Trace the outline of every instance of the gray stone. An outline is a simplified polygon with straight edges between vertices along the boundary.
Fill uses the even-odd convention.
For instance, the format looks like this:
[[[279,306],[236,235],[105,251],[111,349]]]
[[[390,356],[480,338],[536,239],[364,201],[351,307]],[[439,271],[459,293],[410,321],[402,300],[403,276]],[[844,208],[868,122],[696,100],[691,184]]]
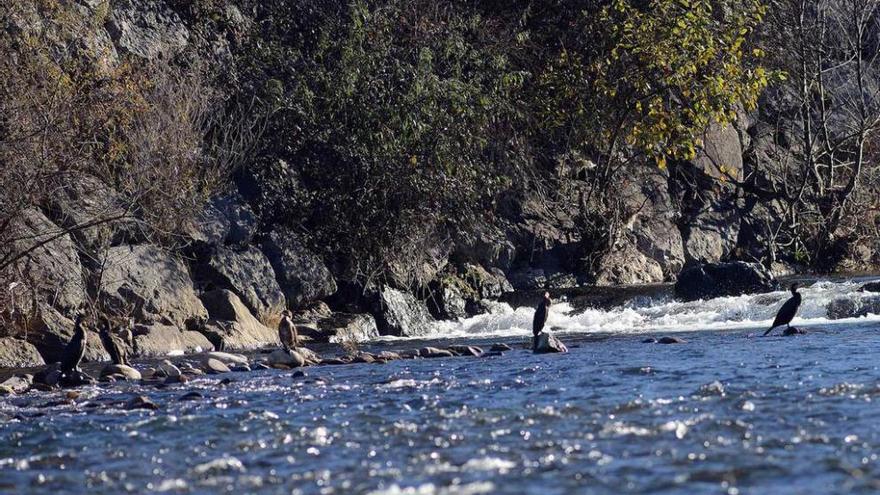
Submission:
[[[687,301],[748,294],[772,292],[778,288],[778,283],[768,271],[759,264],[736,261],[735,262],[695,264],[684,269],[679,276],[675,286],[675,294],[677,298]]]
[[[187,353],[202,352],[213,349],[214,345],[201,332],[191,331],[182,331],[173,326],[155,324],[153,325],[136,325],[133,330],[134,338],[134,354],[139,357],[156,357]]]
[[[181,370],[176,366],[167,360],[164,360],[158,364],[157,369],[158,372],[167,377],[177,377],[181,375]]]
[[[142,379],[142,374],[130,366],[119,364],[109,364],[102,369],[101,376],[114,375],[120,375],[130,380],[138,380]]]
[[[158,410],[159,406],[149,398],[145,396],[137,396],[128,400],[124,405],[125,409],[130,410],[144,409],[149,410]]]
[[[14,393],[22,393],[27,391],[33,383],[33,375],[19,375],[11,377],[0,383],[0,389],[6,389]]]
[[[111,13],[106,25],[107,29],[118,48],[148,60],[168,60],[185,48],[189,41],[190,34],[182,20],[163,2],[156,0],[117,0],[113,4]]]
[[[214,374],[222,373],[226,373],[230,372],[230,368],[222,362],[213,358],[209,358],[204,361],[204,370],[209,373]]]
[[[248,364],[247,357],[241,354],[230,353],[226,352],[214,351],[205,353],[202,357],[203,361],[210,358],[216,359],[227,364],[233,363],[232,364],[244,365]]]
[[[866,293],[864,297],[843,297],[837,298],[829,302],[826,307],[826,314],[828,318],[834,320],[838,319],[864,317],[870,314],[880,314],[880,295],[868,295]]]
[[[271,233],[262,245],[263,251],[268,258],[275,273],[277,280],[287,299],[287,303],[292,307],[299,307],[303,305],[332,295],[337,289],[336,281],[321,258],[306,248],[299,240],[296,235],[290,232],[276,230]]]
[[[430,330],[429,326],[432,320],[424,303],[410,294],[387,287],[381,291],[379,296],[380,302],[375,315],[378,329],[381,335],[407,336],[416,336],[423,335]]]
[[[26,254],[13,265],[16,270],[5,275],[8,280],[20,282],[20,290],[16,293],[27,294],[27,304],[31,303],[30,294],[31,288],[41,300],[50,302],[53,307],[63,310],[73,310],[80,307],[85,301],[85,280],[77,249],[70,235],[64,233],[64,229],[53,223],[38,209],[29,209],[22,212],[5,230],[4,235],[12,239],[22,239],[0,246],[0,256]],[[17,303],[21,304],[25,302],[22,297]],[[34,309],[30,307],[22,308],[28,311]],[[24,273],[24,281],[18,278]]]
[[[214,246],[201,256],[199,262],[194,265],[194,275],[200,286],[213,289],[226,289],[234,292],[256,317],[264,321],[283,310],[286,306],[285,297],[275,278],[275,274],[266,256],[259,250],[251,246],[240,249],[232,249],[220,246]]]
[[[461,345],[451,345],[448,349],[456,354],[462,356],[466,356],[479,357],[483,354],[483,350],[479,347],[475,346]]]
[[[279,345],[278,332],[267,327],[254,317],[249,310],[235,294],[228,290],[216,290],[202,294],[202,300],[207,308],[210,315],[210,319],[202,332],[214,345],[216,349],[225,350],[237,349],[242,350],[254,349],[269,345]]]
[[[319,320],[317,324],[317,332],[310,335],[312,339],[318,342],[340,343],[349,342],[363,342],[373,340],[379,337],[376,322],[372,315],[366,314],[334,313],[332,316]]]
[[[533,351],[535,354],[558,353],[563,353],[568,352],[567,347],[557,338],[551,334],[543,332],[537,336],[538,338],[537,345]]]
[[[278,349],[269,354],[268,359],[268,363],[273,366],[277,365],[281,365],[293,368],[296,367],[303,367],[306,363],[305,359],[301,354],[294,350],[286,351],[282,349]]]
[[[195,329],[202,325],[207,318],[207,312],[195,292],[190,274],[183,262],[178,257],[152,245],[110,247],[107,257],[108,265],[104,274],[101,295],[103,302],[123,314],[131,312],[138,322],[171,325],[181,328]]]
[[[0,338],[0,368],[19,368],[40,366],[45,365],[45,362],[34,345],[24,340],[8,337]]]
[[[419,357],[426,358],[454,357],[456,355],[454,353],[448,350],[436,348],[437,347],[424,347],[420,349],[419,348],[418,353]]]
[[[641,252],[632,244],[624,241],[622,245],[617,246],[603,257],[596,278],[596,284],[603,286],[658,283],[664,280],[663,268],[660,263]]]
[[[684,340],[677,337],[663,336],[665,337],[658,338],[656,342],[660,344],[678,344],[687,343]]]

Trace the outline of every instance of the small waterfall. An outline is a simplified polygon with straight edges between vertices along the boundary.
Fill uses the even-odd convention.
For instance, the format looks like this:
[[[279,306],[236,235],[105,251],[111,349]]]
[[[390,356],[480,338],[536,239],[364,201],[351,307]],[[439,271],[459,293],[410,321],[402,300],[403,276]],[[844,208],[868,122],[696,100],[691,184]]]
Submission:
[[[621,306],[610,309],[590,309],[578,311],[565,301],[553,304],[547,325],[559,333],[607,333],[630,334],[754,328],[765,329],[770,325],[780,306],[791,295],[787,290],[764,294],[756,294],[680,303],[668,297],[638,297]],[[808,326],[855,321],[880,321],[880,293],[864,292],[859,291],[865,280],[836,282],[822,280],[800,289],[804,300],[792,325]],[[431,337],[477,337],[530,335],[534,310],[530,307],[514,308],[506,304],[496,303],[491,313],[457,321],[436,322]]]

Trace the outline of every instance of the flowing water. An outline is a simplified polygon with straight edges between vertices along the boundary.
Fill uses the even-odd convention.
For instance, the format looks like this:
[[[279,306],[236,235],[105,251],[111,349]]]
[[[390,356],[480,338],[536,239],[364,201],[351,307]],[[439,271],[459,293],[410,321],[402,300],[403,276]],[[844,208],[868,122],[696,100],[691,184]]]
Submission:
[[[420,360],[310,368],[302,376],[275,370],[230,374],[232,384],[210,376],[184,385],[160,389],[129,384],[87,387],[73,404],[63,401],[63,393],[31,393],[0,401],[0,493],[300,493],[467,494],[490,493],[874,493],[880,485],[880,318],[871,314],[873,295],[857,292],[858,283],[819,282],[804,290],[805,303],[795,324],[809,333],[799,336],[758,338],[787,294],[779,293],[687,303],[645,298],[616,309],[572,314],[566,302],[555,305],[549,322],[571,349],[569,354],[536,356],[519,348],[496,357]],[[499,307],[497,313],[460,322],[437,324],[433,344],[509,342],[518,346],[528,340],[531,309]],[[162,407],[157,411],[126,411],[117,404],[137,394],[147,395]],[[676,345],[645,344],[644,336],[674,333],[688,342]],[[372,350],[409,348],[424,341],[383,340],[370,346]],[[829,303],[841,299],[850,301],[845,312],[828,316]],[[196,401],[177,400],[193,389],[204,396]]]

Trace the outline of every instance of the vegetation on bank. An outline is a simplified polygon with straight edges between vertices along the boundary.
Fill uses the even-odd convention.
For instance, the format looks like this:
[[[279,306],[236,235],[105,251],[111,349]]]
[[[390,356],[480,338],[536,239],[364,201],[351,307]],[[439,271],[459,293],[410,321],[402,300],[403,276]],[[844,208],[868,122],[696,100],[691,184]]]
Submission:
[[[121,243],[151,241],[174,247],[183,245],[209,198],[236,184],[255,210],[265,231],[278,225],[297,231],[338,277],[362,284],[385,281],[401,286],[420,286],[430,281],[423,268],[440,247],[504,221],[512,198],[534,198],[550,206],[577,199],[575,222],[583,240],[577,261],[588,274],[616,241],[629,213],[621,198],[624,185],[637,167],[672,168],[697,156],[707,125],[732,123],[750,112],[775,129],[776,156],[762,156],[749,176],[720,173],[716,186],[733,187],[749,208],[764,200],[774,212],[762,229],[768,242],[761,261],[790,260],[827,270],[877,237],[877,129],[880,123],[876,1],[635,0],[530,2],[394,0],[278,1],[170,0],[166,2],[190,29],[191,43],[169,61],[107,52],[108,45],[84,35],[107,24],[111,2],[88,7],[75,2],[12,0],[0,7],[5,25],[0,34],[0,277],[4,283],[25,279],[27,253],[50,237],[105,225],[104,236],[81,250],[99,274],[103,250]],[[15,222],[28,210],[59,211],[59,198],[77,196],[76,187],[106,187],[110,202],[44,236],[22,236]],[[218,57],[207,39],[221,38],[229,47],[229,57]],[[243,19],[229,14],[235,2]]]

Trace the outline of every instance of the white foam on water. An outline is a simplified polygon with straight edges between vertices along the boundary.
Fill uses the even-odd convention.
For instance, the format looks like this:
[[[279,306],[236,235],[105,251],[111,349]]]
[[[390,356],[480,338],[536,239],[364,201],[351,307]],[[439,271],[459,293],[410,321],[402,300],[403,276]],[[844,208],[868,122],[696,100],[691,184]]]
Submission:
[[[608,310],[596,309],[577,311],[567,302],[556,303],[551,308],[547,326],[557,333],[606,333],[629,334],[756,328],[767,329],[780,307],[791,296],[787,289],[766,294],[754,294],[688,302],[675,301],[667,298],[640,298],[620,307]],[[869,300],[880,298],[878,294],[857,290],[864,284],[864,280],[840,282],[820,281],[799,290],[804,300],[792,325],[805,327],[845,323],[880,321],[880,315],[871,313],[860,317],[834,319],[828,317],[828,305],[838,299],[850,300],[856,310]],[[530,336],[534,309],[530,307],[513,308],[506,304],[497,304],[491,313],[460,320],[434,323],[431,333],[419,338]]]

